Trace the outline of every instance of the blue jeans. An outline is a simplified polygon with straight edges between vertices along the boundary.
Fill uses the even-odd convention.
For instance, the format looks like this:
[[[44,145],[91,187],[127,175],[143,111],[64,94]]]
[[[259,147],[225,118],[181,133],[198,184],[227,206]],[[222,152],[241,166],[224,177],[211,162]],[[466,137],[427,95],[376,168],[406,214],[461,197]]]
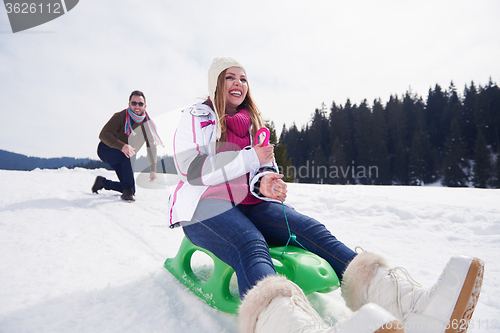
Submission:
[[[114,190],[123,193],[123,190],[129,188],[135,193],[135,182],[131,158],[127,158],[123,152],[117,149],[108,146],[100,141],[97,152],[100,159],[111,166],[116,173],[119,179],[119,182],[106,179],[104,182],[104,188],[107,190]]]
[[[238,280],[239,293],[241,298],[260,280],[267,276],[276,274],[268,246],[284,246],[290,237],[285,220],[282,204],[274,202],[263,202],[252,205],[235,205],[228,201],[216,199],[206,199],[199,202],[197,209],[192,220],[183,224],[183,229],[186,236],[192,243],[208,250],[235,270]],[[286,214],[291,232],[296,235],[297,241],[310,251],[325,259],[332,266],[340,280],[350,261],[355,257],[356,253],[334,237],[326,227],[314,219],[304,215],[285,205]],[[291,240],[290,245],[299,246]]]

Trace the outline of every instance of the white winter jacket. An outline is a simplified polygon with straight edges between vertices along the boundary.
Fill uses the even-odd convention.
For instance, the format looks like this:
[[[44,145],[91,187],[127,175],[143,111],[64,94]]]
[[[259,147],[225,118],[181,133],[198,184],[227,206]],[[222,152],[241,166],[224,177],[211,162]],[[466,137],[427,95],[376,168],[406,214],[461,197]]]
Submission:
[[[216,154],[216,114],[209,106],[202,103],[197,104],[184,110],[174,136],[174,160],[179,179],[177,186],[170,196],[168,213],[171,227],[177,226],[180,222],[191,220],[201,197],[208,187],[226,182],[245,174],[249,173],[249,182],[251,194],[260,199],[270,201],[278,201],[265,197],[255,190],[255,184],[266,174],[274,171],[270,164],[261,166],[255,150],[250,146],[238,151],[227,151]]]

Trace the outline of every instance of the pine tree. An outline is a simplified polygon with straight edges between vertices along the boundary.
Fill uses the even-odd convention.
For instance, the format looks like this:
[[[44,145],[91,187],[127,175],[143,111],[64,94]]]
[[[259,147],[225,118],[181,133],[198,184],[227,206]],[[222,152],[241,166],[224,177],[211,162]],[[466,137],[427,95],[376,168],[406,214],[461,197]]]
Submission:
[[[326,162],[325,155],[322,148],[320,144],[316,147],[315,152],[311,169],[311,179],[313,183],[317,183],[322,184],[326,181],[328,177],[329,171],[328,172],[329,167]]]
[[[433,158],[429,140],[427,135],[424,131],[420,130],[413,135],[413,139],[411,152],[409,162],[409,179],[410,185],[423,185],[432,182]]]
[[[389,137],[388,149],[391,159],[391,163],[394,180],[399,184],[408,184],[408,146],[405,140],[407,136],[407,120],[402,103],[397,96],[392,96],[386,106],[387,121]]]
[[[291,158],[287,154],[287,145],[281,142],[281,137],[287,134],[282,134],[279,141],[278,140],[276,131],[275,126],[273,121],[265,121],[265,126],[270,130],[270,136],[269,143],[275,145],[274,149],[275,159],[279,169],[279,171],[284,174],[283,181],[289,182],[293,182],[295,178],[295,175],[292,170],[291,165]]]
[[[287,150],[288,155],[291,160],[292,165],[297,165],[298,163],[296,156],[295,157],[297,150],[297,142],[299,139],[299,132],[295,123],[294,122],[288,131],[285,126],[284,124],[281,132],[280,141],[284,144],[286,144]]]
[[[462,107],[463,109],[462,103],[458,95],[455,85],[452,80],[449,87],[445,94],[447,98],[447,103],[443,113],[440,118],[440,122],[442,125],[451,124],[452,118],[458,118],[461,113],[462,115]]]
[[[487,86],[483,87],[479,86],[479,91],[475,116],[477,128],[481,130],[487,142],[493,151],[498,152],[500,149],[500,88],[490,80]]]
[[[329,151],[328,147],[330,147],[329,125],[329,121],[327,117],[327,109],[323,102],[322,109],[316,109],[313,115],[310,127],[310,142],[315,144],[319,143],[323,151]],[[315,146],[312,148],[316,148]]]
[[[354,145],[356,154],[355,161],[358,166],[362,166],[368,168],[373,158],[374,143],[371,139],[372,127],[371,116],[371,112],[367,104],[366,100],[364,100],[357,109],[357,110],[354,116],[353,132],[354,136]],[[370,180],[366,179],[360,179],[361,183],[365,184]]]
[[[281,171],[284,176],[282,179],[286,182],[294,182],[295,176],[294,170],[292,167],[291,159],[287,153],[287,144],[281,142],[281,139],[277,145],[276,145],[274,150],[276,162]]]
[[[500,155],[497,154],[496,158],[496,162],[494,167],[492,183],[491,186],[494,188],[500,188]]]
[[[331,174],[329,178],[329,182],[333,184],[345,184],[352,181],[351,174],[348,170],[348,164],[342,143],[341,142],[338,137],[336,137],[333,144],[332,148],[331,157]]]
[[[444,124],[442,121],[446,106],[448,101],[446,96],[439,85],[436,85],[434,90],[429,90],[425,112],[425,116],[431,145],[441,151],[446,138],[448,136],[450,123]]]
[[[444,158],[443,163],[444,167],[443,176],[443,184],[450,187],[467,186],[467,181],[468,181],[465,170],[466,166],[464,157],[465,145],[461,137],[458,121],[454,118],[451,124],[451,129],[444,146]]]
[[[351,119],[352,111],[352,107],[349,99],[347,101],[344,107],[340,106],[339,108],[334,102],[332,105],[330,116],[330,138],[332,143],[336,137],[338,137],[346,155],[346,160],[352,160],[354,156],[353,157],[352,123]]]
[[[403,99],[403,106],[404,112],[407,118],[407,131],[406,129],[407,136],[405,139],[408,144],[412,143],[414,134],[425,127],[425,121],[423,112],[424,108],[424,104],[421,97],[419,97],[415,94],[413,94],[409,91],[407,91]]]
[[[467,146],[466,151],[466,158],[472,158],[474,153],[474,146],[477,135],[476,121],[475,117],[477,105],[477,91],[475,86],[472,81],[469,88],[465,87],[464,94],[463,108],[461,110],[461,114],[459,114],[457,118],[461,127],[461,132],[463,136],[465,142]]]
[[[265,120],[264,122],[264,126],[268,128],[270,133],[269,144],[277,144],[278,140],[274,122],[269,120]]]
[[[500,89],[496,84],[492,82],[491,77],[488,85],[484,87],[480,87],[480,90],[478,98],[478,109],[476,115],[481,119],[478,122],[478,127],[482,130],[487,142],[491,147],[493,151],[500,152]]]
[[[282,143],[286,144],[288,155],[291,160],[291,164],[295,169],[299,170],[301,166],[304,166],[310,163],[311,155],[311,150],[309,146],[308,131],[308,127],[307,125],[299,131],[295,123],[293,123],[289,130],[282,133]],[[298,181],[306,181],[306,179],[302,179],[298,174],[294,177]]]
[[[388,141],[388,130],[385,111],[383,106],[379,100],[375,100],[372,109],[372,134],[370,139],[373,146],[374,144],[373,157],[370,166],[376,167],[377,171],[376,179],[374,181],[375,184],[391,184],[392,178],[387,147]]]
[[[491,89],[492,90],[491,95],[491,123],[493,134],[492,140],[493,140],[490,144],[493,150],[500,154],[500,89],[497,84],[494,84]]]
[[[311,144],[310,132],[308,123],[299,133],[299,139],[297,143],[297,159],[299,162],[297,166],[299,169],[299,171],[302,166],[306,167],[311,164],[314,157],[314,153],[313,144]],[[296,177],[304,182],[311,182],[312,180],[310,172],[307,172],[305,176],[302,177],[300,173]]]
[[[481,131],[479,131],[477,137],[475,144],[474,155],[473,178],[473,183],[475,187],[484,188],[488,187],[490,183],[492,173],[492,169],[490,161],[489,152],[485,138]]]

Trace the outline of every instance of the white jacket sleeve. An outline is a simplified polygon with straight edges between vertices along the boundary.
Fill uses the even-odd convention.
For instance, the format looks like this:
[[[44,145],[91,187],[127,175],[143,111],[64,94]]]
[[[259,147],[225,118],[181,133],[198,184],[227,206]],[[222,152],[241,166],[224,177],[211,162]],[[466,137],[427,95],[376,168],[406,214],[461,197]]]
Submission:
[[[216,154],[215,131],[215,121],[209,117],[212,114],[204,114],[200,115],[186,110],[183,114],[174,138],[174,158],[178,172],[189,184],[193,185],[206,186],[217,185],[228,181],[250,172],[255,172],[259,167],[259,160],[254,148],[248,147],[239,151],[233,151],[223,152]]]

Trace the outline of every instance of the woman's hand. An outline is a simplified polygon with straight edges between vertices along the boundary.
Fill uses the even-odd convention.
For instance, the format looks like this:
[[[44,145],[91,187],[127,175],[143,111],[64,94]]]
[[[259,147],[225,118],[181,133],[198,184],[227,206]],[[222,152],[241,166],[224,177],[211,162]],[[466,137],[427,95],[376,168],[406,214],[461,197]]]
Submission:
[[[285,201],[287,193],[287,185],[281,178],[284,176],[281,174],[273,173],[269,173],[264,176],[261,180],[260,185],[260,192],[265,196],[269,198],[281,201]]]
[[[269,163],[274,162],[274,147],[275,146],[271,145],[262,146],[262,144],[257,144],[259,145],[254,146],[255,151],[259,159],[260,165],[263,165]]]

